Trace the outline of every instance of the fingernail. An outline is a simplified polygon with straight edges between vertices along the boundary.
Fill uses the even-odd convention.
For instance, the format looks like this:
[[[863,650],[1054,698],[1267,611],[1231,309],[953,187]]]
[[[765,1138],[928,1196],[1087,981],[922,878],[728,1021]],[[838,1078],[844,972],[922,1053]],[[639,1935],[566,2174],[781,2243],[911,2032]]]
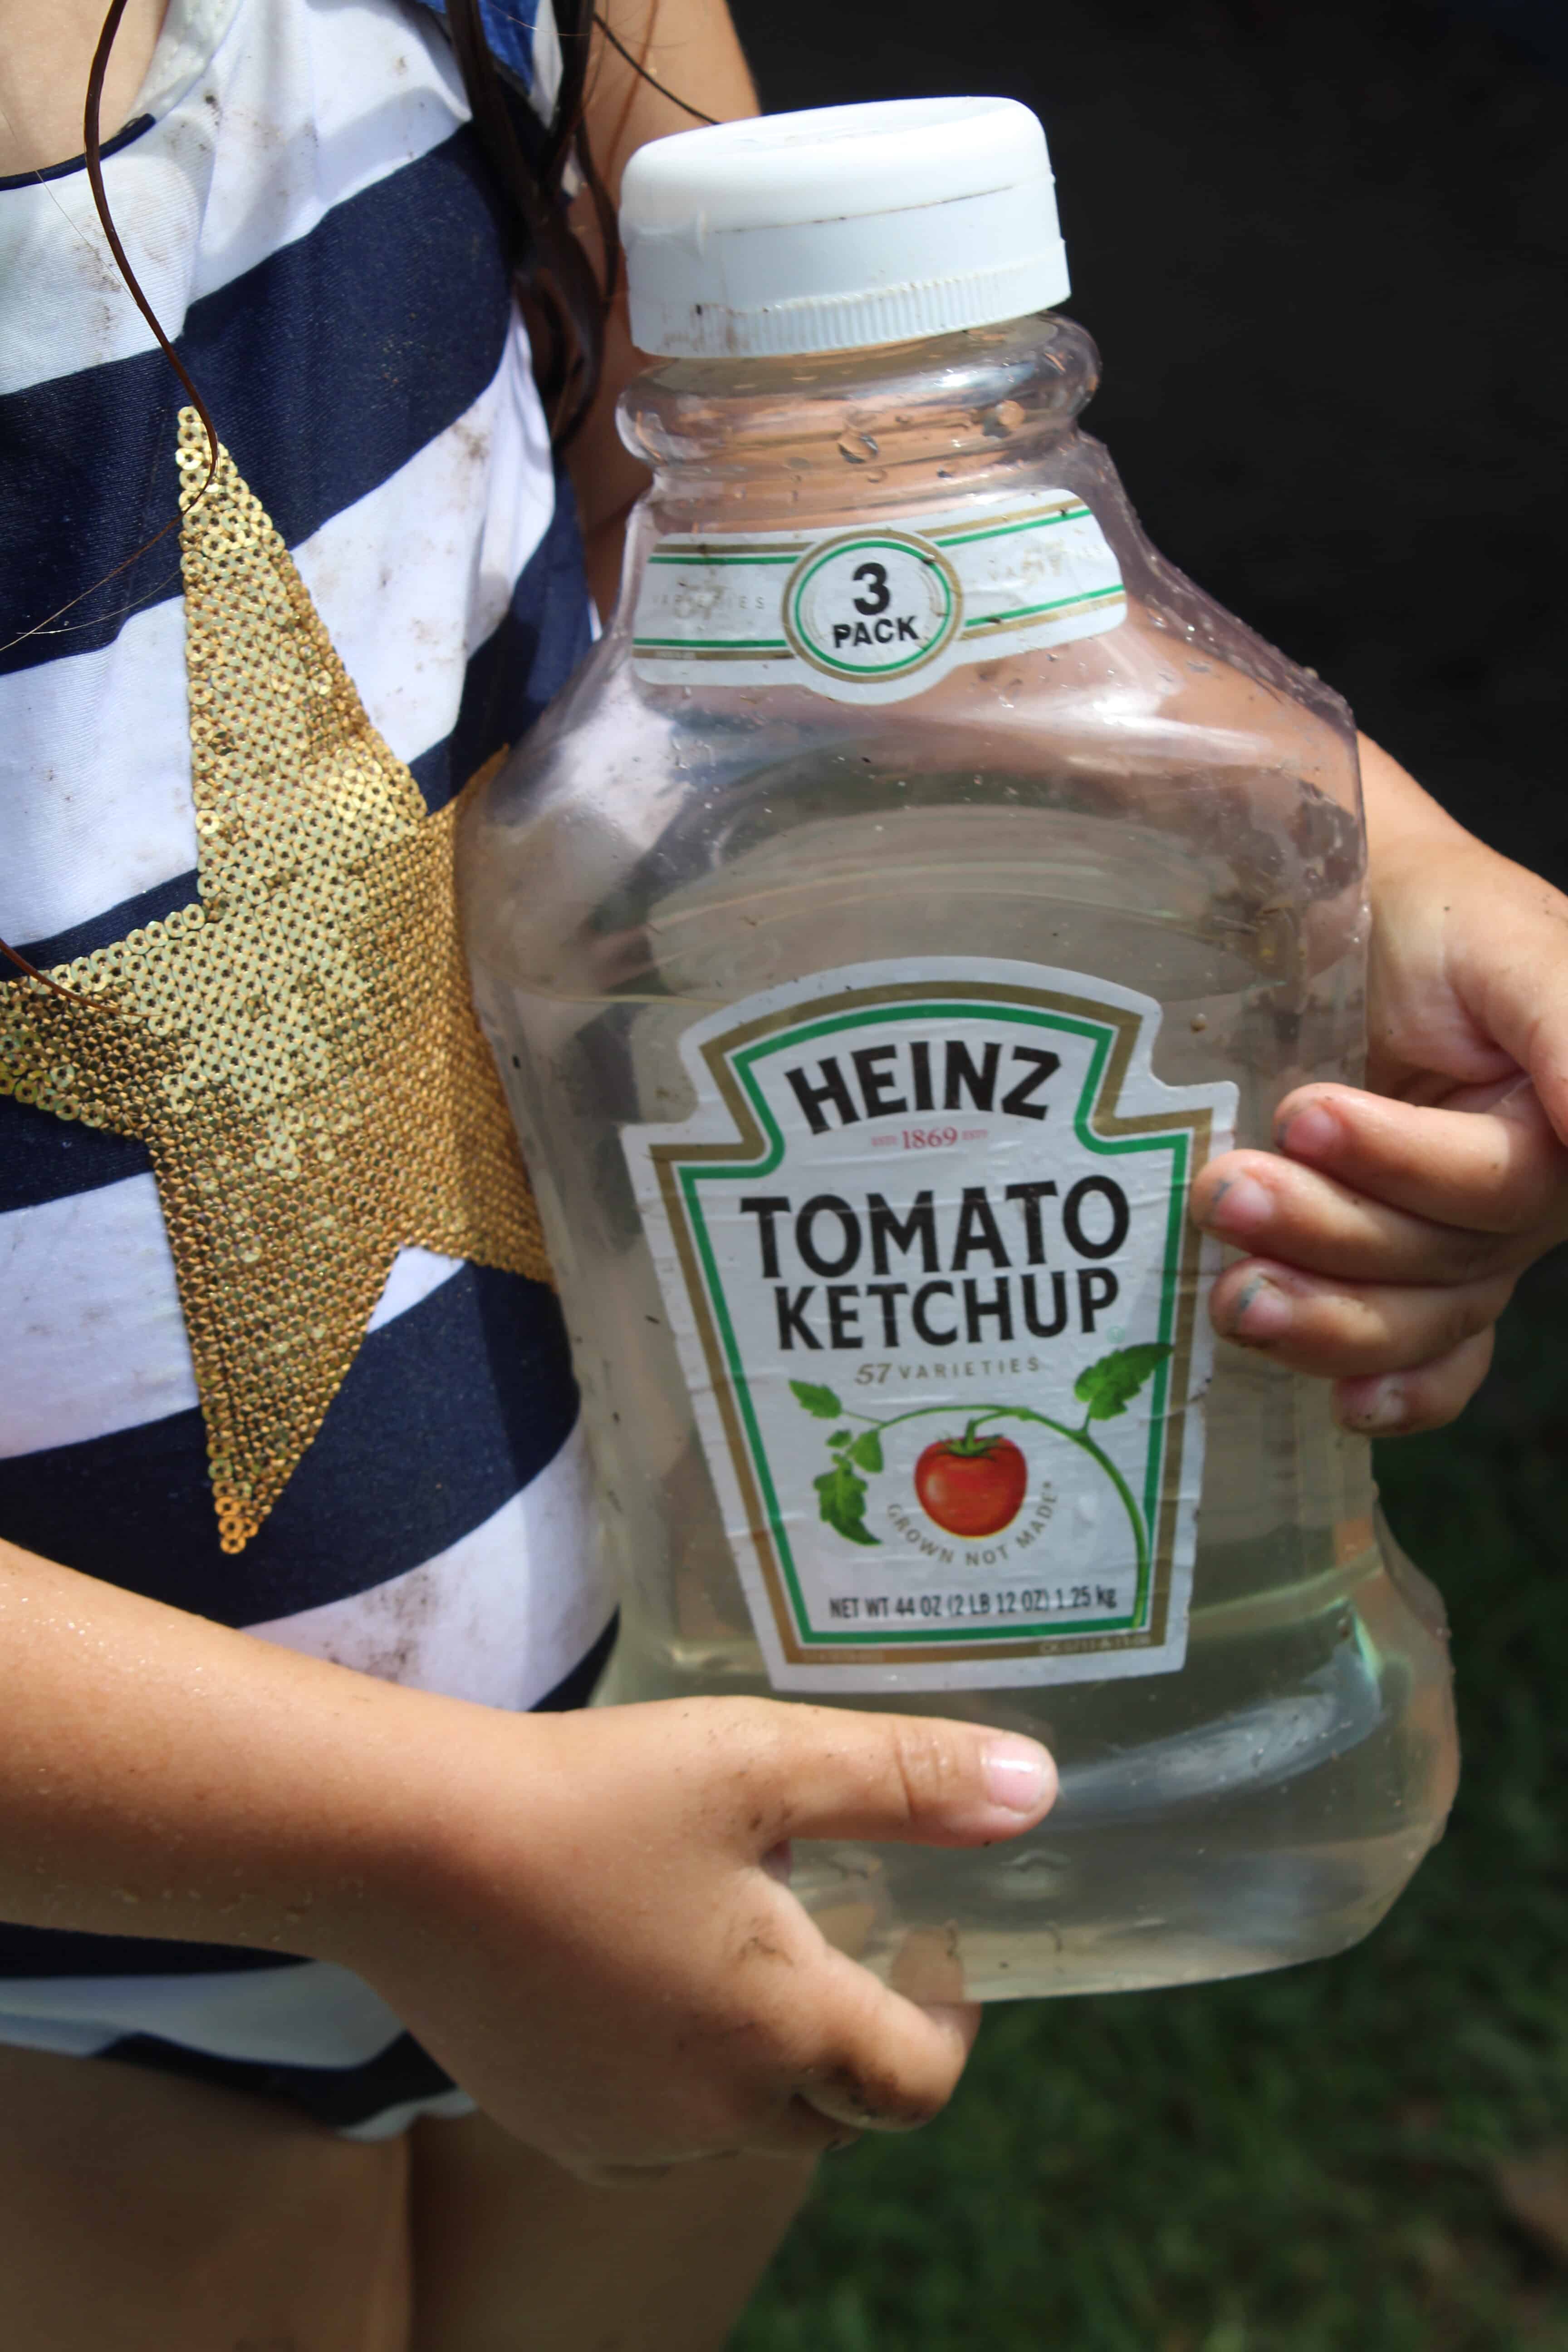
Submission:
[[[1004,1809],[1025,1816],[1038,1811],[1053,1781],[1054,1769],[1047,1752],[1035,1742],[1023,1738],[1005,1737],[989,1743],[982,1754],[983,1778],[989,1801]]]
[[[1229,1181],[1218,1189],[1202,1222],[1207,1227],[1220,1231],[1252,1234],[1268,1223],[1273,1213],[1273,1196],[1267,1187],[1250,1176],[1242,1175]]]
[[[1278,1133],[1279,1148],[1294,1156],[1310,1160],[1325,1158],[1332,1153],[1342,1138],[1341,1121],[1323,1105],[1310,1105],[1293,1116]]]
[[[1229,1318],[1227,1328],[1229,1337],[1254,1342],[1271,1340],[1282,1336],[1290,1324],[1292,1314],[1291,1304],[1284,1293],[1264,1275],[1256,1275],[1245,1286]]]
[[[1342,1393],[1337,1402],[1337,1417],[1344,1427],[1363,1433],[1372,1434],[1402,1427],[1408,1418],[1409,1402],[1405,1383],[1396,1378],[1383,1378],[1357,1384],[1352,1393]]]

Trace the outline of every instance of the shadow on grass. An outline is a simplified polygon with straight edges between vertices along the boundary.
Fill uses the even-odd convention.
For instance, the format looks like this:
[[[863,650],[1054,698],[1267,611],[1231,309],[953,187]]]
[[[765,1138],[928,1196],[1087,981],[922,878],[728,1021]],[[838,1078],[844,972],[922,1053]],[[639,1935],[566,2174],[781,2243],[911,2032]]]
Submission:
[[[1458,1429],[1384,1449],[1379,1465],[1387,1508],[1408,1550],[1444,1588],[1453,1624],[1466,1769],[1450,1832],[1383,1927],[1359,1949],[1332,1962],[1220,1986],[997,2010],[948,2116],[914,2139],[867,2143],[826,2166],[819,2191],[734,2342],[734,2352],[1561,2352],[1568,2343],[1568,2278],[1510,2223],[1492,2183],[1496,2161],[1568,2137],[1568,1873],[1560,1787],[1568,1752],[1568,1623],[1559,1571],[1568,1480],[1568,1255],[1532,1275],[1506,1322],[1492,1381]]]

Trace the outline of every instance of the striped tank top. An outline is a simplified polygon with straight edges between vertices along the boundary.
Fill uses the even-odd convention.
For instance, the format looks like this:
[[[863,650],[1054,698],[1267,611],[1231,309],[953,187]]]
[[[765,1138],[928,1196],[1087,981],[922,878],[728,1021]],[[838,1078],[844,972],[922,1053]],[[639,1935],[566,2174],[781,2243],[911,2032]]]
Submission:
[[[104,151],[109,205],[144,289],[208,404],[228,453],[288,553],[396,786],[433,823],[489,758],[524,732],[588,648],[589,609],[570,494],[555,468],[510,283],[505,226],[439,18],[406,0],[174,0],[132,121]],[[6,1078],[0,1002],[0,1318],[10,1376],[0,1393],[0,1537],[89,1575],[366,1673],[510,1709],[580,1704],[602,1663],[612,1610],[597,1559],[567,1347],[554,1294],[523,1271],[414,1243],[397,1248],[321,1422],[247,1540],[225,1546],[214,1501],[213,1397],[200,1384],[157,1158],[148,1142]],[[190,633],[177,534],[93,587],[176,511],[179,387],[110,261],[79,163],[0,183],[0,934],[44,971],[177,930],[209,889],[202,772],[194,773]],[[468,2106],[366,1985],[337,1968],[262,1953],[0,1926],[0,2040],[81,2056],[115,2055],[294,2097],[333,2127],[374,2137],[426,2110]],[[497,51],[545,106],[560,68],[551,19],[510,0],[493,28]]]

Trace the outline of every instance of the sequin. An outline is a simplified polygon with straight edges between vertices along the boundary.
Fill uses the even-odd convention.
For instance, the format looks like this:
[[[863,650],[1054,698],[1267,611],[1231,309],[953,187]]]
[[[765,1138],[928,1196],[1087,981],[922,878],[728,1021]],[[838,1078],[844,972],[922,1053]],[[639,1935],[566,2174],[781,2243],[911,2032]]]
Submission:
[[[548,1280],[540,1224],[492,1060],[476,1023],[458,935],[452,866],[456,823],[489,767],[448,806],[429,815],[412,776],[374,731],[278,533],[224,450],[205,497],[209,446],[194,410],[180,415],[182,543],[199,901],[49,975],[68,996],[25,978],[0,987],[0,1094],[146,1141],[158,1186],[201,1398],[222,1549],[238,1552],[259,1528],[315,1435],[353,1360],[397,1249],[408,1244]]]

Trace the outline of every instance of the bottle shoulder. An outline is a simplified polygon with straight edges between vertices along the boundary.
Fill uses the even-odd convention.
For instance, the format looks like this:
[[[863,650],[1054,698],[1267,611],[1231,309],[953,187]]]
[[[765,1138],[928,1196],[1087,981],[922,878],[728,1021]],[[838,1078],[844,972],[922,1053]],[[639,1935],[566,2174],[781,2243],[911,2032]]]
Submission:
[[[1072,428],[1036,447],[1004,453],[963,485],[924,462],[833,480],[780,501],[773,491],[741,512],[722,502],[700,513],[653,493],[640,501],[630,527],[621,594],[603,640],[525,748],[495,800],[543,804],[603,788],[606,759],[617,775],[629,761],[648,783],[652,772],[784,732],[833,742],[852,732],[910,746],[921,730],[963,730],[1036,765],[1103,742],[1183,765],[1259,764],[1295,770],[1311,788],[1357,806],[1353,719],[1342,698],[1224,607],[1149,542],[1103,445]],[[910,676],[883,689],[880,671],[835,681],[808,629],[810,583],[841,547],[847,617],[887,604],[889,571],[859,559],[926,550],[929,572],[948,573],[964,626],[939,662],[903,662]],[[1060,628],[1049,616],[1066,589],[1107,601]],[[1018,631],[1019,609],[1037,598],[1046,625]],[[893,633],[893,614],[860,625],[858,634]]]
[[[523,925],[539,937],[638,922],[647,909],[737,865],[794,894],[838,866],[869,872],[899,845],[925,875],[967,867],[1093,870],[1120,905],[1159,898],[1164,877],[1184,873],[1195,903],[1225,903],[1236,866],[1249,912],[1335,899],[1353,929],[1365,860],[1354,730],[1343,702],[1246,627],[1150,546],[1103,448],[1074,430],[1016,464],[1001,463],[966,501],[931,477],[919,486],[858,482],[808,524],[691,532],[654,496],[635,518],[622,598],[609,627],[571,687],[483,794],[465,830],[464,871],[471,917],[497,943]],[[1058,603],[1068,535],[1079,530],[1101,604],[1067,629],[1000,629],[866,700],[861,678],[834,679],[798,657],[787,588],[847,537],[848,584],[874,609],[883,584],[859,568],[906,541],[956,569],[964,519],[988,523],[1013,551],[1031,543],[1041,606]],[[694,601],[726,596],[761,550],[755,598],[789,635],[770,653],[766,614],[726,647],[700,616],[699,652],[646,627],[647,583],[673,580]]]
[[[670,793],[721,791],[727,780],[784,761],[853,754],[867,767],[1046,777],[1067,769],[1122,771],[1131,794],[1159,799],[1221,774],[1276,777],[1282,805],[1293,792],[1331,800],[1355,817],[1360,804],[1353,723],[1344,704],[1157,557],[1142,578],[1129,577],[1125,613],[1113,629],[1062,644],[997,653],[952,670],[919,696],[869,706],[833,699],[795,678],[771,688],[653,684],[639,676],[629,618],[607,629],[568,691],[505,765],[484,794],[485,821],[509,828],[597,813],[625,818],[640,803],[668,804]]]

